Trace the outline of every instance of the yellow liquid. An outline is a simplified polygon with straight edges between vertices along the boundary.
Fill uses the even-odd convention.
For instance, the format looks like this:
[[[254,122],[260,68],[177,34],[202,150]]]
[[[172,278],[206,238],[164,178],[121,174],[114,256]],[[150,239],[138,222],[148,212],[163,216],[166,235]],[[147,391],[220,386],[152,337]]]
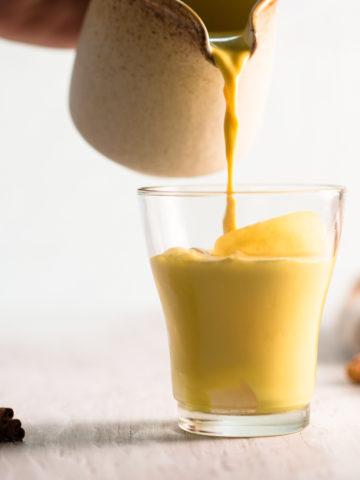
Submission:
[[[245,38],[245,32],[234,32],[226,37],[222,34],[213,35],[212,39],[213,53],[216,63],[223,75],[224,79],[224,94],[226,102],[226,108],[224,124],[224,129],[226,152],[228,174],[227,193],[227,205],[223,223],[224,234],[230,231],[236,230],[236,201],[233,195],[234,187],[234,181],[233,183],[236,147],[239,130],[237,111],[237,100],[238,78],[245,67],[250,55],[250,50]]]
[[[237,102],[238,80],[251,54],[250,47],[246,38],[245,28],[249,18],[250,13],[256,2],[255,0],[191,0],[186,2],[203,20],[209,32],[214,59],[224,78],[224,92],[226,107],[224,129],[228,175],[227,192],[227,201],[226,210],[223,222],[223,229],[225,234],[236,229],[236,201],[233,195],[234,186],[233,177],[237,140],[239,132],[237,110]]]
[[[203,21],[209,32],[225,32],[241,30],[245,29],[250,13],[256,2],[256,0],[186,0],[185,3],[193,9]]]
[[[332,261],[325,259],[304,258],[270,259],[249,259],[232,256],[225,258],[208,257],[194,250],[179,249],[170,250],[151,259],[152,268],[166,318],[169,337],[174,397],[181,405],[189,410],[218,413],[269,413],[300,408],[309,403],[314,391],[318,333],[322,309],[332,269]]]
[[[198,14],[205,24],[209,32],[214,59],[224,78],[224,93],[226,105],[224,128],[228,176],[227,191],[227,201],[226,210],[223,222],[223,229],[225,234],[236,229],[236,201],[233,195],[234,185],[233,181],[235,156],[238,134],[237,98],[238,80],[251,54],[250,47],[247,42],[245,30],[252,9],[257,2],[253,0],[190,0],[185,2]]]

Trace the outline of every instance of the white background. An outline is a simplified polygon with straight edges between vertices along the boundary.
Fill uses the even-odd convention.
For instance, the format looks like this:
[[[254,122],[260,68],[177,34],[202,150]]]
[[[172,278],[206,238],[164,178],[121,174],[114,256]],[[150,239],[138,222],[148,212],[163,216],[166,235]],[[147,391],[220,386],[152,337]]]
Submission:
[[[123,322],[125,312],[142,312],[152,320],[160,309],[149,269],[138,210],[136,188],[148,184],[170,183],[164,179],[149,178],[125,169],[103,158],[86,144],[75,131],[68,113],[67,97],[74,52],[31,47],[0,40],[0,321],[3,326],[24,336],[49,331],[60,332],[63,328],[84,330],[107,320]],[[264,124],[251,153],[242,163],[237,178],[245,182],[326,182],[346,184],[348,195],[343,240],[325,314],[327,325],[335,320],[348,289],[360,271],[360,220],[358,210],[360,203],[359,154],[360,118],[360,40],[359,36],[360,0],[281,0],[279,7],[278,40],[272,85]],[[200,182],[225,181],[223,172]]]

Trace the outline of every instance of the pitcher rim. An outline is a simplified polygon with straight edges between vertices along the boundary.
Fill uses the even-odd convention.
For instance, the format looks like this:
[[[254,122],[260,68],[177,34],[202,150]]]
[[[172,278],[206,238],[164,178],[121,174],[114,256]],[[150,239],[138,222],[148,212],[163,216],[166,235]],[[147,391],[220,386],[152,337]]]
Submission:
[[[274,4],[277,4],[278,0],[257,0],[254,4],[251,10],[247,21],[248,37],[251,38],[252,36],[252,44],[251,53],[253,54],[257,47],[257,38],[256,31],[255,18],[264,10]],[[191,6],[186,3],[186,0],[176,0],[177,3],[195,18],[201,27],[203,33],[206,46],[207,54],[213,59],[211,46],[210,39],[210,33],[207,28],[205,23],[201,17]]]

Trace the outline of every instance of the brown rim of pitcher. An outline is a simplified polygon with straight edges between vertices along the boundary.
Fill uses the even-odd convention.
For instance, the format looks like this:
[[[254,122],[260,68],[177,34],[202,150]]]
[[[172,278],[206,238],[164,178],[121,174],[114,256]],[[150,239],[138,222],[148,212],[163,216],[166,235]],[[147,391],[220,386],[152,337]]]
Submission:
[[[246,33],[251,51],[251,55],[254,53],[257,47],[257,30],[256,19],[265,9],[273,5],[277,4],[278,0],[257,0],[250,12],[246,28]],[[201,28],[201,34],[202,40],[205,44],[202,49],[206,56],[214,63],[214,59],[213,59],[209,33],[204,22],[195,10],[184,1],[180,0],[176,0],[179,8],[184,11],[190,13],[191,17],[197,21]]]

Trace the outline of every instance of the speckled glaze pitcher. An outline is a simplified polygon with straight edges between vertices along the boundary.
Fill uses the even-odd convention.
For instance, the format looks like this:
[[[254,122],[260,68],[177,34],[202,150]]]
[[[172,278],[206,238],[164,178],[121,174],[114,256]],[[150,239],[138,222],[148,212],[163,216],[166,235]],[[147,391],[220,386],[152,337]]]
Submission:
[[[86,140],[101,153],[118,163],[134,170],[153,175],[180,177],[204,175],[223,169],[226,165],[223,128],[225,105],[223,94],[223,78],[212,57],[208,31],[200,18],[184,3],[178,0],[92,0],[83,26],[74,67],[70,92],[70,109],[75,125]],[[240,79],[238,101],[240,132],[237,157],[243,156],[251,146],[262,118],[271,69],[276,17],[276,0],[256,0],[248,21],[247,28],[252,54]]]

